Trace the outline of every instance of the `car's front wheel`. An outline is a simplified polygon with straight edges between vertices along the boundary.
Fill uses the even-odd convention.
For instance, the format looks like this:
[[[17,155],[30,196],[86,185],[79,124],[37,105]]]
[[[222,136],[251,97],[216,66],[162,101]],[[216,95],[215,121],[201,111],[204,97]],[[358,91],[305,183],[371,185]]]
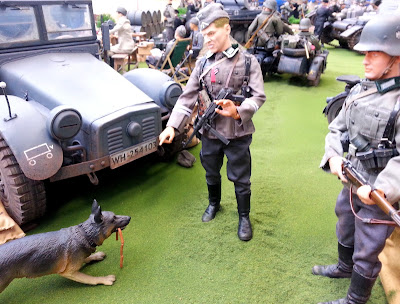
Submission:
[[[13,153],[4,138],[0,135],[0,198],[10,216],[13,218],[18,225],[24,225],[44,215],[46,208],[46,198],[45,189],[43,181],[32,180],[26,177],[22,171]]]

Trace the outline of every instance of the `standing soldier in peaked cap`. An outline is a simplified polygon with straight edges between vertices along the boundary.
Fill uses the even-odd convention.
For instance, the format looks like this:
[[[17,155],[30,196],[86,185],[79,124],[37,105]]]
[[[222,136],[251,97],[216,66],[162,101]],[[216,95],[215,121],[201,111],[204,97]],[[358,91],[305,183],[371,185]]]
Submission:
[[[400,197],[400,120],[398,119],[400,106],[400,15],[379,15],[366,24],[362,32],[359,43],[353,49],[366,53],[363,62],[366,78],[353,88],[346,99],[342,109],[336,118],[329,126],[330,131],[325,140],[325,152],[320,167],[339,177],[345,186],[337,198],[335,211],[338,218],[336,233],[338,240],[338,264],[323,266],[314,266],[312,270],[313,274],[334,278],[352,278],[346,298],[324,304],[367,304],[373,286],[382,266],[378,256],[385,246],[385,242],[395,227],[384,224],[375,224],[365,219],[374,219],[379,221],[391,219],[370,199],[371,187],[367,185],[361,186],[352,193],[346,178],[342,172],[342,158],[344,151],[341,141],[342,134],[348,131],[349,145],[348,153],[346,157],[375,190],[386,196],[386,199],[397,208]]]
[[[223,9],[222,5],[213,3],[200,10],[197,16],[204,42],[208,49],[207,54],[196,62],[196,66],[183,93],[179,98],[172,112],[166,128],[159,136],[160,144],[172,142],[176,132],[181,132],[197,101],[199,101],[199,117],[208,105],[205,96],[209,96],[209,102],[214,102],[223,108],[214,110],[219,114],[213,121],[213,127],[231,142],[226,145],[207,130],[200,130],[202,143],[200,155],[201,162],[206,172],[206,179],[208,190],[209,204],[202,217],[203,222],[211,221],[220,209],[221,193],[221,177],[220,172],[225,154],[227,158],[227,178],[234,183],[239,217],[238,238],[246,242],[252,238],[252,229],[249,216],[250,208],[250,189],[251,159],[249,147],[252,140],[252,133],[256,130],[251,120],[253,115],[265,101],[263,79],[259,65],[255,58],[240,51],[237,45],[232,45],[230,41],[230,28],[228,15]],[[233,89],[234,93],[245,92],[245,99],[240,105],[228,99],[214,100],[222,88]]]

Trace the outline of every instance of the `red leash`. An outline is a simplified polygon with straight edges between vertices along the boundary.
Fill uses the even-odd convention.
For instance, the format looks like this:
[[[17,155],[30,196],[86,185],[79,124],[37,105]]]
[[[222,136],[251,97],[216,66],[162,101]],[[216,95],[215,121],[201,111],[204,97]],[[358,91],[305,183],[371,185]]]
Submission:
[[[122,233],[122,231],[119,227],[118,230],[116,234],[116,239],[118,242],[118,235],[120,235],[121,242],[120,253],[120,267],[122,270],[123,266],[123,260],[124,258],[123,253],[124,241]]]

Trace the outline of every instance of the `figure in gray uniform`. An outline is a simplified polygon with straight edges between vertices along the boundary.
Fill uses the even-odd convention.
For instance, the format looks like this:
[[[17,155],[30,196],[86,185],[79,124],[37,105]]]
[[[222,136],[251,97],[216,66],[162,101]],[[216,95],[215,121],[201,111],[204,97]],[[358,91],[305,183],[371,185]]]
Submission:
[[[321,46],[319,42],[319,39],[315,36],[309,31],[311,27],[311,20],[308,18],[302,18],[299,24],[299,28],[300,32],[297,35],[302,48],[304,48],[307,41],[307,47],[311,48],[310,52],[314,54],[318,53],[321,49]],[[311,47],[309,47],[310,45],[311,43]]]
[[[335,211],[338,218],[336,233],[338,240],[338,264],[323,266],[314,266],[312,270],[313,274],[334,278],[352,278],[346,298],[326,303],[337,304],[360,304],[367,303],[373,286],[382,266],[378,256],[385,246],[385,242],[395,227],[383,224],[372,224],[361,219],[391,220],[370,198],[371,188],[368,184],[352,190],[342,172],[342,158],[344,150],[341,140],[342,134],[348,133],[349,143],[347,158],[352,164],[377,191],[386,196],[387,200],[397,208],[400,197],[400,122],[398,118],[400,106],[400,21],[399,15],[379,15],[366,24],[362,32],[359,43],[353,49],[366,53],[363,61],[366,79],[352,89],[346,99],[342,109],[336,118],[329,126],[330,131],[325,140],[325,152],[320,167],[337,176],[345,184],[337,199]]]
[[[135,46],[135,43],[132,37],[132,33],[131,25],[129,20],[126,16],[128,11],[122,7],[118,7],[116,11],[118,15],[118,19],[116,24],[113,29],[110,30],[110,35],[117,34],[118,39],[118,43],[115,45],[113,45],[108,53],[110,57],[111,56],[117,53],[121,53],[130,54],[133,50]]]
[[[227,178],[234,183],[239,219],[238,236],[240,240],[247,241],[252,238],[252,229],[249,216],[251,191],[250,186],[251,164],[250,146],[255,129],[251,119],[254,114],[265,102],[264,85],[260,68],[254,56],[240,51],[237,45],[232,45],[230,41],[230,33],[229,16],[220,4],[210,4],[197,14],[204,43],[209,50],[203,58],[199,58],[184,91],[178,100],[172,112],[166,128],[159,136],[160,145],[164,143],[171,143],[177,131],[181,133],[197,101],[199,101],[199,117],[203,114],[209,102],[214,102],[222,108],[216,109],[217,115],[212,124],[214,129],[231,142],[226,145],[207,130],[200,130],[202,145],[200,156],[201,162],[206,172],[206,179],[208,190],[209,204],[202,217],[203,223],[213,220],[220,208],[221,196],[221,179],[220,170],[223,164],[224,154],[227,158]],[[236,94],[246,95],[244,101],[237,105],[230,99],[215,100],[220,90],[230,88]]]
[[[173,39],[174,37],[174,25],[175,11],[173,7],[172,6],[172,0],[167,0],[167,4],[165,8],[163,13],[164,19],[164,25],[166,33],[166,40],[169,41]]]
[[[292,0],[288,0],[281,6],[280,7],[281,11],[281,15],[283,19],[288,20],[288,19],[290,15],[294,10],[295,9],[292,4]]]
[[[247,35],[247,41],[254,33],[263,23],[267,18],[269,18],[267,22],[262,29],[260,29],[257,33],[256,47],[261,47],[267,50],[274,50],[275,47],[278,41],[279,36],[283,33],[284,29],[284,25],[282,20],[278,16],[274,14],[276,12],[277,6],[276,0],[266,0],[263,4],[263,8],[261,13],[255,18],[248,28]]]

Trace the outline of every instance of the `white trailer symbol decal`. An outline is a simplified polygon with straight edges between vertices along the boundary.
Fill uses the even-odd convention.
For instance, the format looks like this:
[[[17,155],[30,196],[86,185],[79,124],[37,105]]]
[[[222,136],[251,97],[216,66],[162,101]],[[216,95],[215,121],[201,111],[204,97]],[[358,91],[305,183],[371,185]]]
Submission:
[[[50,159],[54,156],[53,155],[51,152],[51,148],[52,150],[53,146],[50,146],[46,143],[44,143],[37,146],[24,151],[26,158],[30,165],[33,166],[37,163],[36,162],[35,158],[40,157],[38,156],[46,155],[47,158]]]

